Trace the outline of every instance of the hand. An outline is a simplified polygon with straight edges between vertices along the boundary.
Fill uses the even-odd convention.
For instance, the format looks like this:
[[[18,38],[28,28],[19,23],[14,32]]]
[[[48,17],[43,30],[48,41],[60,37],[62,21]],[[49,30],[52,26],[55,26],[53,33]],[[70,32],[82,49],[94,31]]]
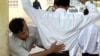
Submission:
[[[89,0],[78,0],[83,4],[84,4]]]
[[[55,53],[60,51],[64,49],[64,44],[55,45],[58,43],[56,42],[54,42],[51,46],[49,50],[52,52],[50,53]]]

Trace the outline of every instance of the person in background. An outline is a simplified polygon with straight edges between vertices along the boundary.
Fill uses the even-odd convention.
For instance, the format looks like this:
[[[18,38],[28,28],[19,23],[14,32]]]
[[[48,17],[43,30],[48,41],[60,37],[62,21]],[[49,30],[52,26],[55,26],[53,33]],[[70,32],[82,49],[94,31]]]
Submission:
[[[76,56],[77,50],[79,47],[82,54],[82,56],[99,56],[100,52],[100,26],[99,26],[95,24],[92,24],[88,26],[83,29],[80,33],[78,40],[78,42],[75,48],[74,47],[74,52],[73,52],[75,56]]]
[[[79,36],[78,41],[78,45],[82,53],[82,56],[99,56],[100,52],[100,26],[99,26],[95,24],[92,24],[86,27],[86,28],[82,30]]]
[[[76,55],[78,51],[79,48],[82,54],[82,56],[99,56],[100,52],[100,26],[99,26],[95,24],[92,24],[88,26],[83,29],[82,30],[80,33],[80,34],[77,41],[78,41],[78,42],[72,50],[71,52],[72,56],[78,56]]]
[[[93,24],[89,25],[83,29],[82,29],[80,33],[77,41],[78,41],[78,42],[70,52],[71,56],[78,56],[76,55],[77,53],[79,48],[80,48],[82,55],[83,56],[99,56],[100,50],[100,34],[99,36],[100,32],[100,26],[95,24],[96,23],[91,23]],[[88,15],[89,12],[87,8],[83,11],[85,12],[83,13],[85,16]]]
[[[11,32],[9,35],[9,43],[10,55],[13,56],[45,56],[51,53],[54,53],[59,51],[63,49],[64,47],[64,45],[62,44],[58,45],[57,46],[55,41],[50,48],[43,51],[42,51],[35,53],[30,54],[30,51],[33,47],[34,49],[36,45],[41,47],[42,46],[41,39],[40,39],[38,31],[36,27],[31,26],[27,26],[27,25],[24,19],[22,18],[15,18],[11,20],[9,24],[9,28]],[[35,49],[34,51],[36,51]]]
[[[97,9],[90,1],[86,0],[79,0],[80,2],[86,6],[89,11],[89,14],[86,16],[85,16],[81,14],[75,13],[70,13],[72,14],[67,13],[67,9],[69,8],[70,4],[70,0],[54,0],[54,4],[55,10],[54,12],[50,11],[38,10],[32,7],[30,0],[22,0],[22,4],[23,8],[27,14],[32,20],[36,25],[38,29],[40,36],[41,39],[43,44],[44,48],[49,49],[51,45],[53,42],[53,41],[57,40],[59,44],[60,43],[64,43],[65,47],[65,49],[60,52],[51,54],[50,56],[69,56],[69,51],[76,45],[78,36],[79,36],[81,30],[88,25],[89,25],[94,22],[100,18],[100,14]]]
[[[37,0],[35,0],[33,3],[33,7],[36,9],[42,9],[39,1]]]

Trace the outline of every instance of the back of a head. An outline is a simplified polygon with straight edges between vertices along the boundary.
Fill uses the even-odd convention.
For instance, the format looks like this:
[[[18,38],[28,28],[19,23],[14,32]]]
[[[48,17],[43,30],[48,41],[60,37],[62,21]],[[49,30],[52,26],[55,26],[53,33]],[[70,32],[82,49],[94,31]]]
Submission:
[[[15,18],[11,20],[9,24],[9,28],[11,32],[15,33],[19,33],[18,32],[23,30],[25,20],[22,18]]]
[[[34,0],[37,1],[39,0]]]
[[[54,5],[60,6],[64,6],[65,7],[70,5],[70,0],[54,0]]]
[[[83,15],[88,15],[89,13],[88,9],[86,8],[83,13],[85,14]]]

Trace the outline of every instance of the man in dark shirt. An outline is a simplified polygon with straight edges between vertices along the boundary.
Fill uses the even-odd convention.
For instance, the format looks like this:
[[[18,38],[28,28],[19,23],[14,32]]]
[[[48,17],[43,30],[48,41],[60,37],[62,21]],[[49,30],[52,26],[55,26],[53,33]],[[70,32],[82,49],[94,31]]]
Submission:
[[[33,7],[37,9],[42,9],[39,1],[37,0],[35,0],[33,3]]]

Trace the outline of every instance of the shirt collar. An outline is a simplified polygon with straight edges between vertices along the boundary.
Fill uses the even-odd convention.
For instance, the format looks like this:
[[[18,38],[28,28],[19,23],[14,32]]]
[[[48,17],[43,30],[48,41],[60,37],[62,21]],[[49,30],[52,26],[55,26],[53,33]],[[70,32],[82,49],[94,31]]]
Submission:
[[[66,12],[68,11],[63,8],[59,8],[54,11],[56,12]]]

